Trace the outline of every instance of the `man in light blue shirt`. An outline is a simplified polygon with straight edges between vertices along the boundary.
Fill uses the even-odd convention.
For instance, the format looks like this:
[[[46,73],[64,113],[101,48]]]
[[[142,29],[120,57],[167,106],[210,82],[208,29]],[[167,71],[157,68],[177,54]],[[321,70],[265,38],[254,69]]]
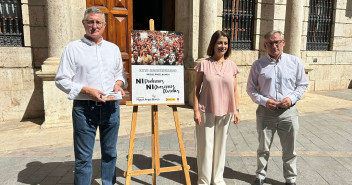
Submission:
[[[273,30],[264,36],[265,41],[264,46],[268,54],[253,63],[249,76],[247,84],[247,92],[253,102],[257,103],[258,107],[256,112],[257,120],[257,128],[259,143],[257,154],[257,165],[255,185],[263,185],[266,175],[268,160],[270,153],[270,149],[276,130],[280,138],[282,148],[283,170],[285,180],[287,185],[295,185],[297,173],[296,164],[296,155],[295,148],[297,135],[299,127],[298,120],[298,112],[295,105],[297,101],[301,98],[308,85],[303,65],[299,58],[295,56],[283,53],[283,49],[285,42],[282,32]]]

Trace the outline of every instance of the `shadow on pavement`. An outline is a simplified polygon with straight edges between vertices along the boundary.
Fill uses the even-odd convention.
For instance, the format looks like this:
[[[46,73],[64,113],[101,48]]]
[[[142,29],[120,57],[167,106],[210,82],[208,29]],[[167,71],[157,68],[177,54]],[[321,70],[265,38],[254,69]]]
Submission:
[[[17,181],[26,184],[42,184],[40,185],[49,184],[73,184],[74,178],[74,161],[56,162],[43,163],[38,161],[34,161],[27,164],[25,169],[19,172],[17,179]],[[91,184],[94,185],[98,185],[102,183],[96,179],[100,179],[101,168],[100,167],[101,159],[93,159],[92,163],[93,167],[92,181]],[[125,171],[119,168],[116,168],[116,177],[123,177],[124,172]],[[133,177],[132,176],[132,181],[147,185],[148,183],[142,181]],[[122,185],[126,182],[115,182],[120,185]]]
[[[144,155],[138,154],[134,154],[133,157],[133,165],[139,169],[142,170],[147,169],[151,169],[152,167],[152,158]],[[178,166],[182,164],[181,156],[175,155],[164,155],[160,160],[160,166],[161,168],[166,167]],[[160,176],[175,182],[179,184],[186,184],[185,181],[185,176],[183,171],[178,171],[174,172],[168,172],[160,173],[160,174],[157,178]],[[192,184],[196,184],[197,178],[197,173],[196,159],[191,157],[187,157],[187,162],[189,166],[190,164],[190,169],[189,173],[191,181]],[[150,174],[149,173],[150,179],[152,179],[152,175]],[[126,156],[127,160],[128,156]]]
[[[25,169],[19,172],[17,181],[26,184],[72,184],[74,177],[74,161],[56,162],[43,163],[38,161],[34,161],[27,164]],[[244,182],[251,184],[255,179],[255,175],[252,175],[233,170],[229,167],[225,167],[224,174],[224,179],[231,179]],[[139,169],[151,169],[152,160],[151,157],[139,154],[134,154],[133,161],[133,165]],[[160,167],[166,167],[176,166],[182,164],[181,156],[172,154],[162,156],[160,159]],[[179,184],[185,184],[185,177],[183,171],[179,171],[175,172],[171,172],[161,173],[157,178],[157,180],[159,176]],[[197,184],[197,160],[193,157],[187,157],[187,162],[190,167],[189,173],[192,184]],[[92,185],[99,185],[100,174],[101,172],[100,165],[101,159],[93,159],[92,164],[93,166]],[[145,182],[136,176],[132,177],[132,184],[136,183],[141,184],[148,185],[151,183]],[[267,185],[268,184],[280,185],[284,183],[268,178],[266,180]],[[124,177],[124,170],[116,167],[116,177]],[[122,185],[126,182],[116,182],[120,185]],[[167,180],[166,184],[174,184],[168,181]],[[151,182],[152,176],[148,174]]]
[[[225,166],[224,173],[224,179],[231,179],[249,183],[250,185],[256,179],[255,175],[251,175],[233,170],[230,168]],[[182,164],[181,156],[172,154],[168,154],[161,157],[160,160],[160,167],[168,167],[180,165]],[[152,161],[151,157],[148,157],[144,155],[138,154],[134,154],[133,163],[138,169],[150,169],[151,167]],[[186,184],[184,174],[182,170],[177,172],[162,173],[158,175],[168,179],[180,184]],[[187,162],[190,167],[190,171],[189,172],[192,185],[193,184],[197,184],[197,159],[193,157],[187,157]],[[274,180],[270,178],[267,178],[266,181],[267,184],[271,184],[280,185],[285,183]]]

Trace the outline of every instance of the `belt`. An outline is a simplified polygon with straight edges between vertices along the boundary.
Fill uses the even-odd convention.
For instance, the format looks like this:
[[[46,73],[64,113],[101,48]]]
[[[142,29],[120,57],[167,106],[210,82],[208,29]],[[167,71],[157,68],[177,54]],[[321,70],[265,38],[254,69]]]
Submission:
[[[278,107],[275,109],[280,110],[286,110],[296,105],[294,104],[291,105],[291,106],[287,108]]]
[[[278,107],[275,109],[280,110],[285,110],[289,108],[286,108]]]
[[[99,102],[91,100],[74,100],[74,102],[81,104],[83,104],[89,106],[101,106],[106,105],[110,106],[108,105],[112,105],[117,101],[113,101]]]

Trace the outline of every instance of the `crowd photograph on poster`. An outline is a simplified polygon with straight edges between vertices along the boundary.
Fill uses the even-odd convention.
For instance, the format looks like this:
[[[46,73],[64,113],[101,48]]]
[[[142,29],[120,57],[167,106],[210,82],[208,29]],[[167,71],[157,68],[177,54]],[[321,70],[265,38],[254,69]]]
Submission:
[[[182,32],[162,31],[138,30],[132,30],[131,35],[131,43],[132,59],[131,64],[134,65],[183,65],[183,57],[184,59],[183,50],[183,36]]]
[[[140,30],[132,30],[131,35],[131,47],[132,51],[131,68],[132,74],[131,85],[133,90],[132,93],[132,103],[135,104],[169,104],[167,105],[176,104],[184,104],[184,84],[183,45],[183,33],[181,32],[162,31]]]

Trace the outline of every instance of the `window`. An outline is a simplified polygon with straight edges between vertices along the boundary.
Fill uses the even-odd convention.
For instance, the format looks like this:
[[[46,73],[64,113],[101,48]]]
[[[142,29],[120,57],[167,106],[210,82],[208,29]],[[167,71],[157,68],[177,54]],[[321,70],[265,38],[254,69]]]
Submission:
[[[254,21],[255,0],[223,0],[223,30],[227,32],[230,37],[231,41],[231,48],[237,50],[253,50]]]
[[[0,25],[1,23],[0,30],[0,47],[3,46],[23,46],[23,26],[22,17],[21,4],[20,0],[0,0]]]
[[[306,49],[310,51],[328,51],[330,48],[330,40],[332,23],[333,7],[333,0],[310,0],[309,5],[308,29],[307,36],[307,47]]]

